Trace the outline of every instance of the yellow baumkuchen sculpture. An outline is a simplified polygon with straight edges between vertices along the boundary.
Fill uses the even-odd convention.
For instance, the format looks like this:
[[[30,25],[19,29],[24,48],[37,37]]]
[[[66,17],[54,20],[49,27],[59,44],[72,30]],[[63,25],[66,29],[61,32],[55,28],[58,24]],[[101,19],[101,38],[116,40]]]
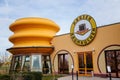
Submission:
[[[17,20],[13,23],[10,26],[10,30],[15,33],[8,39],[14,44],[13,47],[8,49],[8,52],[9,50],[12,54],[16,54],[21,53],[22,50],[23,54],[25,51],[25,53],[34,52],[49,52],[53,50],[53,46],[50,44],[53,37],[54,35],[55,37],[56,32],[58,32],[60,28],[59,28],[57,24],[56,24],[52,21],[48,19],[42,18],[29,17],[27,18],[22,18]]]

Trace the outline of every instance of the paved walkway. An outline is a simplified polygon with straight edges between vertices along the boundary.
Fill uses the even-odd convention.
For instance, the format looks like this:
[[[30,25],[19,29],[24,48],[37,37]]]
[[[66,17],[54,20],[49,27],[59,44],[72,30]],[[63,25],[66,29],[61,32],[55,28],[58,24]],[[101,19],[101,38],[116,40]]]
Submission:
[[[78,80],[111,80],[109,78],[105,78],[97,77],[80,77],[79,75]],[[62,77],[57,80],[72,80],[72,76],[65,76],[67,77]],[[112,78],[112,80],[120,80],[120,78]],[[74,80],[77,80],[76,77],[77,76],[74,76]]]

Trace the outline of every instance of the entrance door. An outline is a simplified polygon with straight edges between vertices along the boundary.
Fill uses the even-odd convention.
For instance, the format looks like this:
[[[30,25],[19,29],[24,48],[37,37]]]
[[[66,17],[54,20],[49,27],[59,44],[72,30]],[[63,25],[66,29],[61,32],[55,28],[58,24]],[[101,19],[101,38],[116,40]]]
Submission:
[[[58,70],[60,74],[68,74],[69,73],[69,69],[68,58],[68,54],[58,54]]]
[[[120,50],[107,50],[105,51],[106,65],[106,70],[108,65],[109,66],[111,67],[111,73],[112,77],[120,77]],[[107,70],[107,72],[108,72],[108,71]]]
[[[93,67],[92,56],[92,52],[80,52],[82,53],[78,53],[79,67],[79,75],[86,76],[91,76],[91,71],[93,71]]]

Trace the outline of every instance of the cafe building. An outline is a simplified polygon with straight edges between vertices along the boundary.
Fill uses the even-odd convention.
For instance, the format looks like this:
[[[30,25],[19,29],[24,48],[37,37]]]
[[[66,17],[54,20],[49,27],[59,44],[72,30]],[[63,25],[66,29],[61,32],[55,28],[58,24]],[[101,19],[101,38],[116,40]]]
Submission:
[[[12,48],[7,49],[13,56],[12,58],[10,72],[15,71],[39,71],[43,73],[44,74],[53,74],[51,73],[58,74],[71,74],[71,72],[75,73],[78,72],[79,76],[106,76],[110,71],[113,78],[114,77],[120,77],[120,23],[116,23],[102,26],[97,26],[95,20],[89,15],[84,15],[78,16],[73,22],[70,27],[70,32],[66,34],[58,35],[55,34],[60,30],[60,27],[54,22],[48,19],[42,18],[28,17],[30,18],[22,18],[17,20],[10,25],[10,29],[13,33],[13,34],[9,39],[13,44]]]

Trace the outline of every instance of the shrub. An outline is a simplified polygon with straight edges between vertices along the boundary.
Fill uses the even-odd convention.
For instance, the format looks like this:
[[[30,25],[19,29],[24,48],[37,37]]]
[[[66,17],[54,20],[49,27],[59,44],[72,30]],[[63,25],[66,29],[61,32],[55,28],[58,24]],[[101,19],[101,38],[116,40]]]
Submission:
[[[11,80],[42,80],[42,73],[40,72],[21,72],[17,73],[11,73]],[[1,79],[0,78],[0,80],[1,80]]]
[[[23,80],[35,80],[33,75],[29,74],[24,74],[23,76]]]
[[[0,80],[10,80],[10,76],[8,75],[0,75]]]
[[[26,72],[24,73],[23,74],[23,78],[26,80],[42,80],[42,73],[40,72]]]
[[[44,74],[42,78],[42,80],[58,80],[59,77],[63,77],[65,75],[57,74],[56,75],[50,74]]]

